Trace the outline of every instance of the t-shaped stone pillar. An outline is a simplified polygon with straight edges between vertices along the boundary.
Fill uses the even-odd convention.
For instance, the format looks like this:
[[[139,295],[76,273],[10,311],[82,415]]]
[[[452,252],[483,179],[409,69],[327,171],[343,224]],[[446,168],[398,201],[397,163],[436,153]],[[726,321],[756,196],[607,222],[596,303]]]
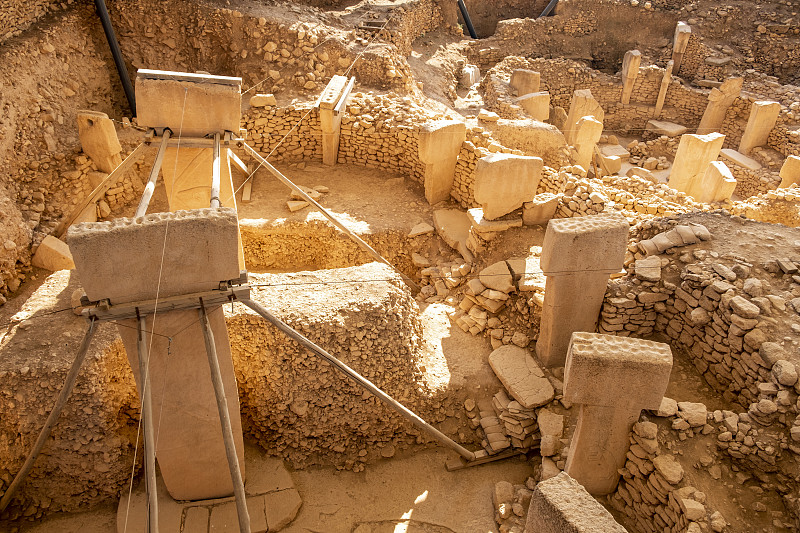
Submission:
[[[736,98],[740,96],[743,83],[743,78],[731,78],[723,82],[719,88],[714,88],[710,91],[708,104],[696,132],[699,136],[714,132],[719,132],[724,121],[727,110],[732,104]]]
[[[548,367],[558,367],[564,365],[571,336],[574,331],[594,331],[599,315],[610,274],[619,271],[623,266],[628,237],[629,223],[622,217],[606,214],[593,216],[549,220],[542,248],[541,268],[546,277],[546,282],[539,338],[536,344],[536,353],[541,363]]]
[[[686,23],[682,21],[679,21],[676,26],[674,37],[672,60],[674,63],[674,72],[679,72],[682,63],[682,59],[691,36],[691,27]]]
[[[740,142],[738,151],[743,154],[749,155],[753,148],[765,145],[769,136],[770,131],[774,128],[781,108],[780,103],[769,101],[757,101],[752,104],[750,115]]]
[[[668,181],[669,187],[681,192],[689,192],[693,181],[702,177],[711,162],[717,160],[725,138],[723,134],[714,132],[706,135],[684,134],[681,138]]]
[[[615,489],[619,476],[618,470],[624,466],[629,445],[630,430],[639,417],[641,409],[658,409],[668,384],[673,361],[671,350],[667,344],[634,338],[592,333],[576,332],[572,336],[566,363],[564,385],[564,399],[580,406],[579,417],[569,450],[565,471],[594,495],[609,494]]]
[[[428,123],[422,126],[419,133],[418,146],[418,157],[424,168],[423,181],[425,196],[431,205],[448,199],[452,188],[459,151],[466,137],[466,125],[461,121],[441,120]]]
[[[629,50],[624,56],[621,75],[623,84],[623,90],[621,100],[621,104],[629,104],[635,82],[638,76],[639,69],[641,62],[641,52],[637,50]]]
[[[672,75],[674,67],[674,63],[671,59],[667,64],[660,86],[654,111],[654,119],[658,119],[660,116],[663,109],[667,91],[672,80]]]
[[[343,111],[354,83],[345,76],[335,75],[331,79],[323,91],[318,102],[321,128],[322,132],[323,164],[331,166],[335,165],[337,161],[340,140],[341,122]]]

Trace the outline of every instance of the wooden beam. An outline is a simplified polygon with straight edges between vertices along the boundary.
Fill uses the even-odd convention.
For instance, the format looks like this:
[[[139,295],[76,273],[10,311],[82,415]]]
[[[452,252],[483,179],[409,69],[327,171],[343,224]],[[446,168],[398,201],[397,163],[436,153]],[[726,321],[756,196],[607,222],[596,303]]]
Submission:
[[[111,173],[85,198],[77,204],[73,210],[66,216],[61,221],[52,234],[57,238],[61,238],[68,228],[88,206],[101,198],[134,164],[148,147],[143,142]]]

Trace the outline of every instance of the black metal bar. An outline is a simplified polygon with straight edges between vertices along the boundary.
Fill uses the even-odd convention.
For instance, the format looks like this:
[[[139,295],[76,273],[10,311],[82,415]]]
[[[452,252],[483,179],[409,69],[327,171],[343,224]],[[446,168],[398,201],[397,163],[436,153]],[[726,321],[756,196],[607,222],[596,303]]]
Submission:
[[[557,5],[559,0],[551,0],[542,12],[537,18],[541,18],[550,15],[550,14],[556,6]]]
[[[95,0],[95,4],[116,66],[120,80],[131,110],[132,116],[136,116],[135,95],[133,86],[128,75],[128,73],[110,18],[106,5],[104,0]]]
[[[478,38],[473,25],[466,6],[462,0],[458,0],[459,8],[466,25],[471,38],[476,39]]]
[[[69,371],[64,385],[40,433],[34,446],[22,467],[6,490],[0,503],[0,512],[4,511],[12,499],[22,483],[32,468],[42,449],[50,436],[53,427],[57,421],[73,389],[83,363],[85,359],[94,334],[97,320],[92,318],[77,355]]]

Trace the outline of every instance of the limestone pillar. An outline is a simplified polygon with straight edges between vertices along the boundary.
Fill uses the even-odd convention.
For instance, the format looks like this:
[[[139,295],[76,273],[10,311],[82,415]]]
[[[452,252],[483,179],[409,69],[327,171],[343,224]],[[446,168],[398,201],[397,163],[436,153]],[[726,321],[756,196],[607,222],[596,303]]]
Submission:
[[[235,210],[206,208],[177,213],[155,213],[136,219],[120,219],[110,222],[72,225],[67,235],[79,279],[90,301],[108,299],[115,305],[141,301],[149,301],[216,289],[221,281],[238,278],[237,242],[238,226]],[[148,345],[150,349],[150,371],[157,460],[168,491],[175,500],[193,500],[230,496],[233,491],[222,435],[222,431],[197,310],[181,310],[147,315]],[[237,389],[226,326],[221,306],[215,305],[207,308],[220,364],[239,461],[244,475],[243,443]],[[136,323],[136,319],[119,322],[119,330],[139,388],[142,382],[138,373]]]
[[[617,485],[620,469],[624,466],[629,446],[629,434],[642,409],[658,409],[668,384],[672,365],[672,354],[669,345],[652,341],[594,333],[577,332],[572,335],[566,362],[564,382],[564,396],[566,400],[580,406],[578,422],[570,446],[565,471],[595,496],[612,493]]]
[[[623,89],[621,103],[626,105],[629,104],[635,82],[638,76],[639,69],[641,62],[641,52],[637,50],[632,50],[627,52],[624,56],[621,75],[622,77]]]
[[[789,155],[785,161],[780,171],[780,176],[782,180],[778,188],[787,188],[796,183],[800,184],[800,157],[792,155]]]
[[[604,113],[602,108],[592,95],[591,90],[587,89],[580,89],[574,91],[569,110],[563,131],[567,144],[574,145],[577,126],[579,120],[585,116],[594,116],[598,121],[603,122],[604,118]]]
[[[420,130],[418,144],[418,157],[424,168],[423,182],[426,198],[430,204],[434,204],[449,199],[453,183],[456,164],[461,147],[466,138],[466,125],[461,121],[441,120],[425,124]]]
[[[622,268],[627,245],[629,224],[620,216],[602,214],[593,216],[549,220],[541,252],[541,268],[546,277],[546,284],[539,338],[536,344],[536,351],[541,363],[548,367],[558,367],[564,365],[571,336],[574,331],[594,331],[610,274],[617,272]]]
[[[690,190],[686,192],[698,201],[704,203],[719,202],[730,199],[736,187],[737,183],[730,170],[724,162],[720,161],[712,161],[708,166],[706,170],[701,177],[690,183]]]
[[[543,159],[536,157],[499,153],[494,153],[479,159],[475,168],[474,191],[475,200],[483,207],[484,219],[493,220],[509,213],[523,206],[525,202],[531,201],[536,194],[543,167]]]
[[[543,122],[549,120],[550,108],[550,94],[547,92],[536,92],[532,93],[526,94],[516,99],[516,103],[522,107],[526,113],[536,120]]]
[[[781,106],[778,102],[768,101],[757,101],[752,104],[750,115],[739,145],[738,151],[743,154],[749,155],[753,148],[766,145],[770,131],[775,127]]]
[[[321,94],[318,104],[322,134],[323,164],[332,166],[337,164],[342,113],[352,87],[352,83],[346,76],[334,75]]]
[[[700,123],[696,132],[699,135],[703,135],[713,132],[719,132],[725,119],[725,114],[736,98],[740,96],[743,82],[743,78],[731,78],[723,82],[719,88],[713,88],[709,94],[709,101]]]
[[[587,491],[583,486],[563,471],[556,476],[538,483],[532,495],[528,511],[525,531],[532,533],[627,533],[626,529],[615,521],[614,517],[596,500]]]
[[[122,163],[121,153],[122,149],[112,120],[104,113],[84,110],[77,113],[78,132],[83,152],[89,156],[101,172],[110,173]]]
[[[682,60],[691,35],[691,28],[686,22],[679,21],[676,26],[674,37],[672,60],[674,64],[674,71],[679,72],[682,64]]]
[[[667,64],[661,83],[655,107],[654,114],[655,119],[659,118],[663,109],[664,104],[667,92],[672,79],[672,75],[674,68],[674,63],[671,59]]]
[[[590,116],[585,116],[580,119],[577,125],[574,145],[577,152],[577,156],[575,163],[586,169],[590,169],[595,147],[602,134],[603,128],[603,123]]]
[[[714,132],[706,135],[684,134],[681,138],[671,170],[668,183],[669,187],[682,192],[688,192],[693,181],[704,174],[709,164],[713,161],[717,160],[725,138],[722,134]]]
[[[540,91],[540,73],[535,71],[522,69],[517,69],[512,72],[510,80],[511,87],[517,90],[517,95],[522,96],[528,94],[535,93]]]

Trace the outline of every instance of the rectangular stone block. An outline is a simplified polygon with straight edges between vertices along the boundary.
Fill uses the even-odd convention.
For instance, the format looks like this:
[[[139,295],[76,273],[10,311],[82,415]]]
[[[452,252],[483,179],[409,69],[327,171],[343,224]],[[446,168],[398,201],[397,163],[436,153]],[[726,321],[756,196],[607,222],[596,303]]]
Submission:
[[[691,182],[699,176],[703,175],[711,161],[715,161],[718,157],[725,139],[725,135],[715,132],[706,135],[686,134],[681,137],[669,178],[668,186],[678,191],[687,192],[691,186]]]
[[[157,292],[160,298],[182,294],[217,289],[220,281],[239,278],[238,245],[238,224],[235,209],[224,208],[150,214],[138,219],[122,218],[109,222],[76,224],[69,228],[67,239],[79,277],[89,299],[95,301],[107,298],[114,304],[155,299]]]
[[[750,115],[739,145],[739,152],[748,155],[754,147],[766,145],[770,131],[774,128],[781,109],[780,103],[769,101],[757,101],[752,104]]]
[[[654,119],[647,121],[646,130],[661,135],[666,135],[670,137],[674,137],[682,135],[688,131],[687,127],[667,121],[663,121]]]
[[[714,202],[719,202],[730,199],[736,187],[737,183],[730,170],[724,162],[720,161],[712,161],[701,178],[696,178],[692,185],[691,189],[687,194],[691,195],[699,202],[709,203]]]
[[[620,407],[625,406],[647,409],[658,409],[667,387],[672,366],[672,355],[670,347],[666,344],[642,339],[576,331],[572,336],[565,367],[564,396],[569,402],[594,406]]]
[[[525,110],[525,112],[535,120],[540,121],[544,121],[548,120],[550,111],[550,100],[551,98],[549,92],[535,92],[522,95],[515,101]]]
[[[431,205],[449,198],[452,189],[456,164],[461,146],[466,138],[466,124],[460,121],[442,120],[425,124],[420,130],[418,144],[418,156],[424,167],[424,188],[426,198]]]
[[[627,220],[620,216],[603,214],[594,216],[554,219],[549,221],[542,247],[541,262],[542,269],[547,276],[586,271],[613,273],[619,271],[623,266],[628,237],[629,227]]]
[[[781,182],[779,186],[781,188],[786,188],[796,183],[800,183],[800,157],[792,155],[789,155],[785,161],[780,171]]]
[[[230,131],[238,135],[241,115],[241,78],[191,73],[138,69],[135,86],[136,97],[137,121],[140,126],[148,128],[170,128],[176,137],[179,133],[185,137],[202,137],[210,133]]]
[[[567,143],[571,145],[575,144],[575,137],[577,129],[577,125],[581,118],[587,116],[592,116],[598,121],[603,122],[604,118],[604,112],[601,106],[594,98],[590,89],[579,89],[574,91],[566,121],[564,127],[563,132]]]
[[[476,200],[484,210],[484,217],[490,220],[498,218],[519,208],[526,202],[532,200],[536,193],[543,168],[543,162],[541,158],[500,153],[496,153],[479,159],[475,170],[474,195]]]
[[[563,471],[556,476],[538,483],[531,498],[525,530],[532,533],[627,533],[626,529],[615,521],[611,514],[587,492],[585,488]]]
[[[539,92],[540,88],[540,73],[535,71],[522,69],[517,69],[512,72],[510,80],[510,85],[519,92],[516,93],[521,96],[527,94]]]
[[[721,158],[734,164],[749,170],[759,170],[763,167],[759,162],[735,150],[723,148],[720,153]]]

